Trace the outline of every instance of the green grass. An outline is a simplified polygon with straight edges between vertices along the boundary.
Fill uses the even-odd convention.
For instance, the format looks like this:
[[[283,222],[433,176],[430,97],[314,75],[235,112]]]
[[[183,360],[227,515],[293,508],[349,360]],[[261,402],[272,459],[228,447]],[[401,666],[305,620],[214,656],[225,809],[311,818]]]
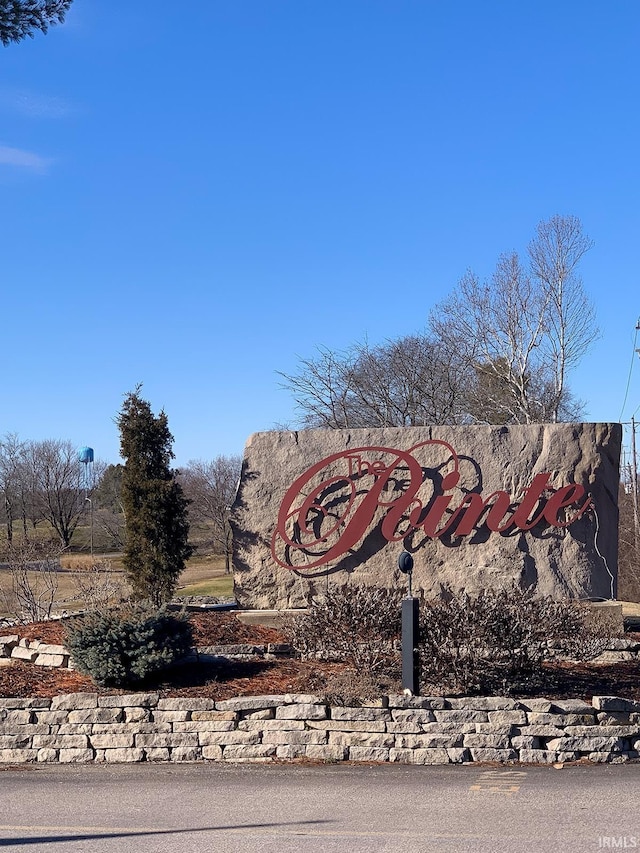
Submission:
[[[180,588],[177,592],[177,597],[191,596],[196,595],[204,595],[215,596],[221,598],[233,598],[233,578],[230,574],[221,577],[200,581]]]

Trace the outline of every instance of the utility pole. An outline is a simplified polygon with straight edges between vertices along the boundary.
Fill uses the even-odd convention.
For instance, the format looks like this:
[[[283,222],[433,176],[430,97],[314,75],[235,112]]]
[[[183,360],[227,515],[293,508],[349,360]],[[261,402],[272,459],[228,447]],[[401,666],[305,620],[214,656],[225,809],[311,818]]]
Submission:
[[[640,528],[638,502],[638,480],[637,465],[636,442],[636,424],[635,419],[632,415],[631,422],[631,438],[632,460],[631,469],[632,489],[634,516],[634,536],[636,559],[639,553],[639,538]]]

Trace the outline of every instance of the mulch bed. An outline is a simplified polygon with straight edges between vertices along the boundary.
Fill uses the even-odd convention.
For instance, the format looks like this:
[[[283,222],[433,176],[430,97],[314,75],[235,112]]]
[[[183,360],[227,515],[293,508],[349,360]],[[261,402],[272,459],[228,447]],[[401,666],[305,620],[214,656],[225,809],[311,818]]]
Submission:
[[[293,693],[322,693],[324,685],[347,669],[344,665],[317,661],[309,662],[287,659],[274,661],[231,661],[227,663],[181,665],[163,673],[160,678],[136,686],[136,690],[154,690],[167,697],[206,697],[220,700],[236,696]],[[613,664],[557,663],[545,665],[542,681],[527,691],[518,692],[518,696],[544,696],[548,698],[580,698],[590,702],[594,695],[616,695],[640,701],[640,662],[630,661]],[[133,689],[121,690],[96,688],[91,679],[76,672],[35,666],[21,661],[14,661],[8,666],[0,666],[0,697],[49,697],[70,692],[129,693]],[[282,633],[273,628],[244,625],[231,613],[208,612],[190,615],[196,645],[201,646],[246,643],[259,645],[286,641]],[[50,643],[65,643],[66,624],[56,621],[2,629],[3,634],[13,634]]]

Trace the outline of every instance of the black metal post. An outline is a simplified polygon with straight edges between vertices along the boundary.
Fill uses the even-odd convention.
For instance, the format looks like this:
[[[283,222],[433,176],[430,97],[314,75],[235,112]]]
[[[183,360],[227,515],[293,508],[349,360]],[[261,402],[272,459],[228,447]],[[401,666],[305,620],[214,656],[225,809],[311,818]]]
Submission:
[[[402,599],[402,687],[406,690],[410,690],[413,695],[419,695],[419,658],[418,654],[419,636],[419,599],[414,597]]]
[[[407,575],[408,585],[408,595],[402,602],[402,687],[415,695],[419,695],[419,655],[418,651],[419,641],[419,599],[412,596],[412,580],[413,558],[410,553],[403,551],[398,558],[398,568]]]

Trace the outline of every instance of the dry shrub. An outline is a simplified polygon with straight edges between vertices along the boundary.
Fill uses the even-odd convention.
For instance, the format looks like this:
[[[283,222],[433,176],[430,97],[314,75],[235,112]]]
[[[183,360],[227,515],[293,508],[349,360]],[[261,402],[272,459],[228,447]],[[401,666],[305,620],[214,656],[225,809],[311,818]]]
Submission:
[[[5,559],[8,564],[10,581],[6,587],[0,587],[0,596],[7,611],[17,620],[24,623],[42,621],[50,618],[58,587],[59,558],[61,549],[59,543],[48,541],[32,541],[26,540],[16,544],[8,543],[5,553]]]
[[[360,707],[367,704],[371,700],[384,695],[402,693],[401,682],[394,678],[380,673],[376,674],[365,673],[349,668],[337,673],[332,673],[318,681],[313,688],[313,693],[319,693],[328,704],[335,706]]]
[[[479,692],[511,692],[536,682],[541,675],[543,661],[558,657],[585,660],[595,657],[606,647],[608,638],[599,627],[589,624],[588,611],[577,602],[536,595],[534,591],[513,586],[505,589],[487,589],[474,596],[444,590],[443,598],[425,602],[421,610],[421,638],[420,651],[421,683],[439,691],[468,693]]]
[[[399,665],[399,646],[401,630],[401,609],[402,591],[374,586],[354,586],[347,584],[330,588],[322,599],[311,600],[307,613],[291,620],[287,629],[289,640],[298,653],[304,658],[317,658],[344,662],[362,673],[375,673],[397,669]]]
[[[114,573],[111,562],[105,559],[84,558],[83,562],[74,566],[75,571],[73,581],[76,588],[76,594],[75,599],[83,604],[86,609],[92,611],[103,611],[126,600],[128,596],[128,589],[123,578]]]

